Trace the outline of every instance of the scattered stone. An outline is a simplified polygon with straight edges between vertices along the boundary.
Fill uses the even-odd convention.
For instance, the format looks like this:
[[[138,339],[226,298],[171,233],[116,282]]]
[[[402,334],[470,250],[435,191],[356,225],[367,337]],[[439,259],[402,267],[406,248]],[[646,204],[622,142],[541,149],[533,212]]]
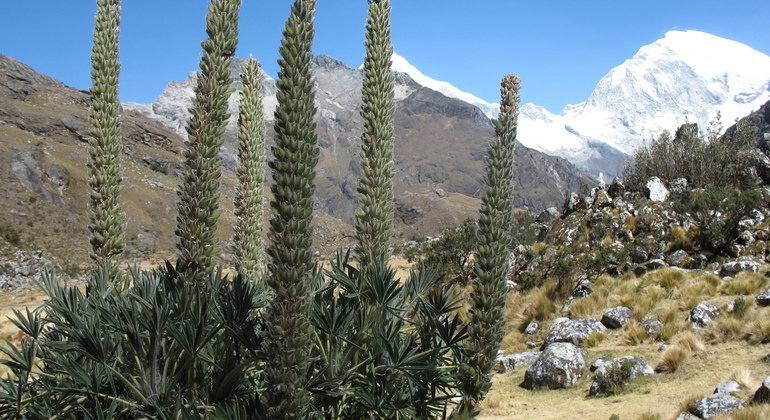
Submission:
[[[679,416],[674,420],[704,420],[688,412],[683,412],[679,414]]]
[[[662,344],[657,351],[660,353],[664,352],[668,349],[669,345],[667,344]]]
[[[443,189],[439,188],[438,187],[435,191],[435,192],[439,198],[443,198],[442,199],[447,197],[446,193]]]
[[[688,186],[688,182],[686,178],[677,178],[670,181],[668,186],[671,193],[680,194],[687,190]]]
[[[13,216],[14,215],[22,217],[26,217],[28,216],[26,213],[12,209],[11,208],[10,212]]]
[[[645,268],[650,271],[656,270],[664,268],[667,268],[668,266],[664,260],[660,259],[654,259],[649,261],[645,264]]]
[[[667,200],[670,194],[669,190],[665,187],[662,181],[657,177],[653,177],[647,181],[646,185],[647,193],[648,198],[653,201],[662,202]]]
[[[527,369],[523,383],[519,386],[530,390],[543,389],[551,389],[566,388],[574,385],[581,376],[585,368],[585,362],[583,356],[584,351],[577,346],[570,343],[562,343],[561,342],[551,344],[544,350],[536,361]]]
[[[524,331],[525,335],[533,335],[537,334],[540,330],[540,327],[538,323],[533,321],[528,324]]]
[[[633,317],[633,310],[627,307],[621,306],[611,308],[607,309],[602,316],[601,323],[608,328],[612,329],[616,329],[624,327],[628,321]]]
[[[691,311],[688,320],[692,322],[692,328],[706,328],[713,320],[721,315],[718,307],[710,302],[704,301],[695,306]]]
[[[590,372],[595,372],[598,368],[602,366],[606,363],[606,359],[609,355],[608,354],[604,354],[604,355],[597,359],[591,364],[589,368]]]
[[[770,353],[762,359],[763,362],[770,363]]]
[[[593,292],[593,290],[589,287],[581,284],[581,285],[576,286],[571,295],[571,297],[576,298],[580,298],[590,296]]]
[[[756,297],[756,303],[761,306],[770,306],[770,289],[768,289],[768,290],[760,294]]]
[[[532,351],[530,352],[526,352],[501,356],[496,359],[497,365],[497,371],[501,373],[517,369],[521,367],[531,365],[540,357],[541,353],[540,351]]]
[[[613,393],[613,387],[622,386],[626,384],[632,379],[638,376],[645,376],[654,374],[654,370],[646,361],[630,356],[623,356],[603,363],[598,367],[592,384],[589,391],[589,396],[605,395]],[[631,364],[624,370],[625,364]],[[617,371],[623,369],[622,373]]]
[[[732,261],[724,264],[720,269],[719,273],[721,277],[734,276],[741,272],[745,271],[758,272],[762,266],[759,262],[747,260],[743,260],[741,261]]]
[[[662,322],[648,316],[641,319],[640,324],[646,331],[648,335],[655,335],[659,333],[663,325]]]
[[[620,179],[616,177],[613,180],[607,188],[607,192],[611,198],[616,199],[623,196],[626,191],[626,187],[625,186]]]
[[[762,385],[754,394],[751,399],[751,404],[770,404],[770,375],[764,381]]]
[[[649,258],[649,254],[644,250],[640,248],[635,248],[631,254],[631,258],[634,263],[639,264],[646,262]]]
[[[575,319],[557,318],[551,326],[545,338],[542,348],[543,350],[553,343],[560,342],[568,342],[578,346],[593,333],[606,331],[606,327],[598,320],[594,318],[581,318]]]
[[[558,209],[555,207],[549,207],[539,214],[535,221],[538,223],[550,223],[557,219],[560,215]]]
[[[705,420],[711,419],[720,414],[730,414],[744,407],[740,400],[734,396],[723,394],[715,394],[708,397],[695,401],[689,405],[689,412]]]
[[[713,394],[726,394],[728,395],[739,392],[741,391],[741,387],[739,383],[733,380],[729,380],[718,385]]]
[[[596,188],[592,191],[593,201],[592,206],[600,208],[605,207],[611,204],[613,200],[608,193],[604,188]]]
[[[682,268],[688,268],[694,265],[695,261],[686,251],[682,250],[678,250],[667,256],[666,260],[665,260],[668,265],[677,267]]]

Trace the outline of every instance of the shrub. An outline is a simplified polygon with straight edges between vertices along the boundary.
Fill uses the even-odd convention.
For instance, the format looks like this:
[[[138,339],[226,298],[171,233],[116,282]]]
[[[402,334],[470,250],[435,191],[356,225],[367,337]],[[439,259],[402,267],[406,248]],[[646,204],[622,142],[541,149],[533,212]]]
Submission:
[[[608,396],[615,395],[623,391],[632,377],[636,362],[633,360],[624,360],[619,363],[613,363],[605,367],[601,372],[597,374],[595,380],[601,384],[601,388],[604,390],[603,394]]]
[[[625,326],[622,333],[623,340],[626,344],[633,345],[637,345],[642,344],[648,340],[649,336],[646,329],[640,325],[638,321],[634,320],[630,320]]]
[[[676,345],[669,346],[663,354],[660,361],[654,371],[661,373],[672,373],[677,371],[683,367],[691,358],[691,352],[681,346],[674,344]]]

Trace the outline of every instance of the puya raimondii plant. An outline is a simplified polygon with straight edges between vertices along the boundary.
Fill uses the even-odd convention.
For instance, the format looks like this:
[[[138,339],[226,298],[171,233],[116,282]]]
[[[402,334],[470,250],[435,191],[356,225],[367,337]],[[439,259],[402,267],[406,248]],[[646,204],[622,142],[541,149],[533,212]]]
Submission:
[[[284,419],[299,418],[302,410],[309,400],[303,385],[308,362],[311,327],[308,317],[310,305],[310,282],[313,269],[311,248],[312,244],[312,221],[315,168],[319,154],[314,118],[316,112],[312,71],[315,0],[296,0],[291,7],[290,17],[286,22],[280,49],[278,88],[278,105],[275,112],[275,145],[272,149],[274,159],[269,162],[273,177],[270,228],[268,234],[270,242],[266,250],[269,257],[267,282],[273,294],[265,315],[265,375],[266,387],[263,399],[274,417]]]
[[[362,105],[361,114],[364,120],[362,139],[361,165],[362,171],[358,189],[361,208],[356,216],[356,237],[358,241],[358,257],[362,265],[377,259],[386,260],[390,241],[394,232],[393,221],[394,212],[393,193],[393,148],[394,138],[393,115],[395,110],[394,89],[394,77],[391,67],[393,51],[391,40],[390,0],[370,0],[365,46],[366,54],[363,67]]]
[[[90,161],[88,167],[88,183],[90,188],[89,221],[88,227],[92,249],[91,258],[98,262],[104,260],[117,260],[124,250],[125,216],[118,197],[123,188],[120,159],[123,150],[121,137],[120,104],[118,93],[118,82],[120,70],[119,51],[119,28],[121,13],[121,0],[98,0],[97,5],[97,13],[95,21],[94,38],[91,60],[92,66],[91,74],[93,85],[91,89],[92,105],[89,118],[91,125],[89,143]]]
[[[228,99],[232,91],[229,66],[238,42],[238,20],[241,0],[212,0],[207,17],[207,31],[209,38],[202,42],[203,55],[200,62],[200,70],[187,131],[189,138],[184,154],[185,162],[181,183],[177,192],[179,197],[176,235],[179,241],[177,247],[180,253],[177,268],[187,282],[200,284],[213,270],[212,256],[218,253],[216,231],[220,212],[219,208],[221,164],[219,150],[224,141],[223,136],[228,118]]]
[[[233,237],[236,272],[251,276],[257,273],[263,250],[263,244],[261,235],[263,228],[263,202],[265,162],[265,131],[261,93],[260,66],[256,59],[250,58],[244,66],[241,87],[241,96],[238,139],[239,146],[236,172],[238,183],[234,201],[234,212],[237,218]]]
[[[496,134],[488,149],[484,187],[478,227],[478,250],[476,258],[476,277],[472,283],[473,291],[469,299],[470,308],[468,334],[459,371],[462,399],[454,413],[454,418],[472,418],[478,415],[477,407],[491,387],[490,373],[504,333],[503,329],[505,320],[504,314],[507,294],[506,277],[508,270],[508,246],[510,242],[509,230],[513,213],[512,194],[512,176],[517,129],[518,107],[520,100],[520,78],[513,73],[504,77],[501,87],[501,102],[499,118],[496,122]]]

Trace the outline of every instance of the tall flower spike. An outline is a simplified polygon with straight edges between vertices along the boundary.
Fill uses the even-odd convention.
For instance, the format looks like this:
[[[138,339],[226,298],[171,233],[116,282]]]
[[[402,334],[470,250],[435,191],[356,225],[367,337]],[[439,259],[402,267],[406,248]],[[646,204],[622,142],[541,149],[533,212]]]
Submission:
[[[269,162],[274,182],[271,188],[273,197],[267,253],[270,257],[268,283],[274,292],[268,309],[264,315],[266,332],[264,350],[266,362],[264,373],[267,384],[264,401],[274,419],[298,419],[309,398],[304,388],[304,376],[309,360],[309,352],[311,325],[308,319],[310,303],[309,288],[312,265],[312,222],[315,169],[319,154],[314,118],[316,112],[312,72],[315,0],[296,0],[292,6],[290,16],[286,23],[280,50],[278,88],[278,105],[275,112],[275,146],[272,150],[275,158]]]
[[[119,28],[121,13],[121,0],[99,0],[97,4],[93,48],[91,56],[92,69],[91,73],[93,85],[91,89],[92,103],[89,119],[91,124],[89,143],[90,162],[88,168],[88,183],[90,188],[89,221],[90,242],[92,247],[91,256],[97,263],[107,260],[117,260],[124,250],[125,224],[126,217],[119,200],[119,195],[123,188],[120,166],[120,157],[123,148],[121,135],[120,104],[118,93],[120,67],[119,54]]]
[[[520,79],[516,74],[504,76],[501,89],[501,107],[494,140],[489,145],[486,163],[485,187],[480,210],[478,239],[479,247],[476,258],[476,278],[473,283],[474,289],[469,300],[470,305],[468,335],[465,350],[464,361],[459,370],[462,398],[454,413],[454,418],[475,418],[478,413],[477,407],[491,387],[490,373],[493,367],[495,358],[504,334],[504,319],[507,290],[506,279],[509,269],[507,248],[510,242],[509,228],[512,216],[512,179],[518,114]]]
[[[356,217],[356,237],[358,241],[358,254],[361,265],[367,264],[376,259],[387,261],[388,247],[394,231],[393,220],[394,214],[393,191],[393,156],[394,136],[393,115],[395,110],[394,91],[394,76],[391,69],[393,50],[391,41],[390,0],[370,0],[365,46],[364,73],[361,114],[364,120],[361,159],[362,172],[358,188],[360,204],[360,209]]]
[[[187,127],[189,139],[184,153],[185,161],[181,184],[177,193],[179,197],[176,235],[179,240],[177,247],[180,253],[177,268],[185,282],[202,284],[203,280],[213,269],[212,256],[219,252],[217,248],[216,225],[221,212],[219,208],[220,168],[219,148],[224,142],[223,136],[229,115],[227,111],[228,99],[232,91],[229,66],[238,42],[238,22],[241,0],[212,0],[206,19],[209,38],[202,42],[203,55],[200,62],[201,73],[199,74],[189,121]]]
[[[261,256],[263,252],[263,243],[261,235],[263,228],[263,205],[265,160],[265,132],[261,94],[260,65],[256,59],[250,57],[243,69],[238,138],[239,142],[238,161],[236,172],[238,183],[234,203],[236,222],[233,240],[236,269],[240,274],[253,275],[258,269]]]

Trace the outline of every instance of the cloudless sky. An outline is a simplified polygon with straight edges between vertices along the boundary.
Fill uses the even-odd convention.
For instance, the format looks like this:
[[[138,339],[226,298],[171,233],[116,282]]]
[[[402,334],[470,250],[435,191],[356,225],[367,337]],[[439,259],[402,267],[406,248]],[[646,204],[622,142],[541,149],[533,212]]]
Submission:
[[[740,42],[770,56],[770,0],[622,0],[604,1],[547,0],[533,1],[499,0],[392,0],[393,41],[396,52],[429,77],[450,83],[489,102],[499,102],[499,82],[506,73],[516,72],[523,78],[522,101],[535,103],[557,113],[566,105],[585,101],[599,80],[613,68],[631,57],[643,46],[663,37],[668,30],[697,30]],[[121,28],[121,101],[148,103],[155,99],[169,82],[184,79],[198,68],[201,41],[205,39],[205,16],[209,0],[125,0]],[[38,71],[81,89],[90,88],[90,55],[96,0],[0,0],[0,54],[15,58]],[[318,0],[314,53],[330,55],[355,68],[362,63],[367,4],[366,0]],[[255,56],[271,76],[275,77],[281,32],[293,0],[243,0],[237,57]]]

